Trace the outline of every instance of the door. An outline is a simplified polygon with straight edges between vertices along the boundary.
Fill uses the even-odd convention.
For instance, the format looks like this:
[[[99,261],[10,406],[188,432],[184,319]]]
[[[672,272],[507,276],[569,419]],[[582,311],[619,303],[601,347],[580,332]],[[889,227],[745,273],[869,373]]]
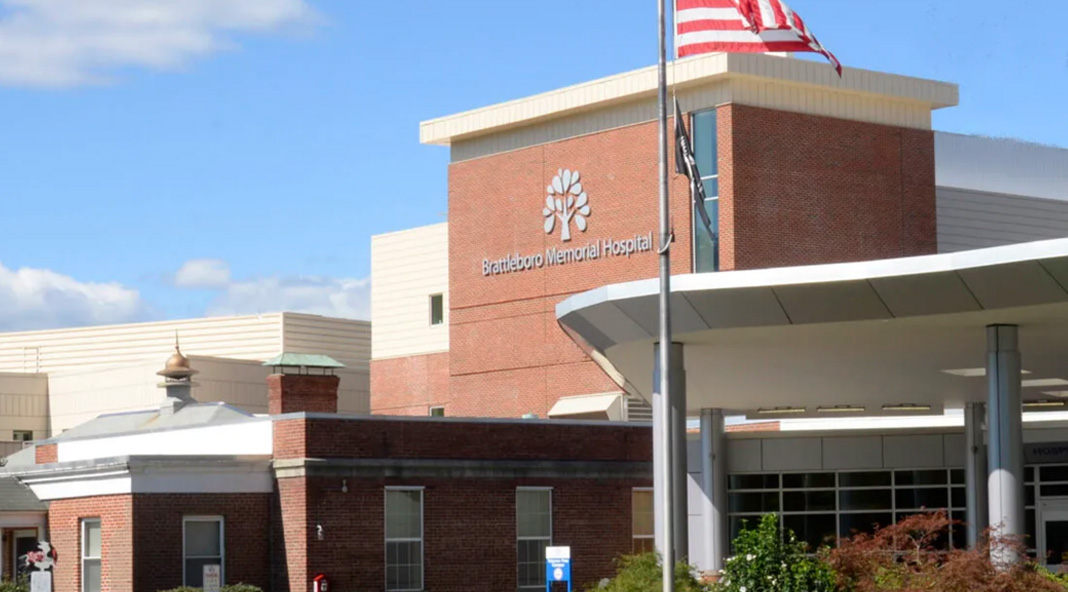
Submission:
[[[37,548],[38,544],[36,529],[16,530],[13,534],[14,544],[14,554],[11,574],[17,574],[26,569],[20,560],[23,556]]]

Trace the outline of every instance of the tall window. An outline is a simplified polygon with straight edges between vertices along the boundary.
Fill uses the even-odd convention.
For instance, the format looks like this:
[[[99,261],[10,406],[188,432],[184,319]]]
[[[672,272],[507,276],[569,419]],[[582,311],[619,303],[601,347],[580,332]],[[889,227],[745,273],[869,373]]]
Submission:
[[[101,592],[101,523],[99,518],[82,519],[81,528],[81,588],[82,592]]]
[[[545,548],[551,545],[552,531],[552,515],[551,488],[518,488],[516,500],[517,524],[517,548],[518,582],[520,588],[544,588],[546,584],[545,577]]]
[[[194,516],[184,518],[184,553],[183,557],[184,565],[184,586],[203,587],[203,568],[207,565],[220,565],[220,579],[225,583],[225,570],[224,525],[222,517],[214,516]]]
[[[430,325],[441,325],[444,321],[444,313],[443,294],[430,295]]]
[[[637,488],[632,491],[632,523],[633,553],[640,553],[655,551],[655,544],[653,490],[646,488]]]
[[[719,221],[718,162],[716,109],[695,113],[692,117],[693,141],[693,151],[703,183],[706,197],[703,205],[711,222],[713,237],[709,237],[696,210],[693,215],[694,225],[693,229],[694,251],[694,271],[698,273],[715,271],[719,271]],[[694,208],[702,206],[695,204]]]
[[[386,591],[418,591],[423,589],[423,490],[419,488],[387,488],[385,495],[386,524],[385,531],[386,573]]]

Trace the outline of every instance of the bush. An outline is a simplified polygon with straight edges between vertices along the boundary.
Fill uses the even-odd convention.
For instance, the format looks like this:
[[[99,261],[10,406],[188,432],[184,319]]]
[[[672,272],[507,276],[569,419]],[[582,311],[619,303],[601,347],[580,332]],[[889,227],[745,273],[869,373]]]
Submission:
[[[766,514],[755,529],[743,530],[734,542],[735,555],[726,560],[722,578],[715,588],[716,592],[834,592],[835,577],[828,563],[807,555],[805,544],[797,540],[793,532],[781,530],[778,516]]]
[[[658,592],[662,590],[662,569],[659,554],[652,552],[620,557],[617,561],[618,570],[616,576],[607,581],[589,588],[590,591],[611,592]],[[675,584],[677,592],[707,592],[707,588],[698,579],[694,568],[683,562],[678,562],[675,569]]]
[[[7,580],[9,579],[0,580],[0,592],[29,592],[29,584],[27,578],[21,575],[17,580]]]
[[[910,592],[916,590],[934,590],[942,592],[1065,592],[1065,586],[1047,577],[1033,564],[1021,562],[998,569],[990,559],[990,547],[1009,548],[1024,557],[1024,546],[1016,540],[986,536],[981,544],[970,550],[947,550],[948,536],[953,523],[944,512],[909,516],[897,524],[883,528],[872,534],[860,534],[842,541],[829,555],[829,560],[836,573],[839,589],[843,592]]]

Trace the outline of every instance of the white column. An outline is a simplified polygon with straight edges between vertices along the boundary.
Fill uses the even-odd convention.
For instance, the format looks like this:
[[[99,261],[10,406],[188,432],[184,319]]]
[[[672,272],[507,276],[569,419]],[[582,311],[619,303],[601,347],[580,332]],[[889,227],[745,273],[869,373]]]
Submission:
[[[659,449],[665,420],[656,413],[661,395],[655,392],[653,396],[654,414],[654,498],[660,501],[663,490],[662,479],[662,463],[669,463],[671,467],[672,483],[672,517],[664,517],[659,501],[654,514],[656,525],[656,537],[658,549],[662,549],[662,520],[671,519],[674,554],[676,561],[687,560],[689,555],[688,512],[688,486],[686,432],[686,400],[683,346],[679,343],[673,343],[671,354],[672,365],[670,402],[671,406],[672,445],[671,450],[665,451]],[[654,391],[659,390],[660,375],[659,362],[659,343],[654,346]]]
[[[965,469],[967,542],[969,548],[974,548],[988,525],[987,467],[983,428],[985,420],[985,405],[981,403],[969,403],[965,405],[964,420],[966,443],[966,457]]]
[[[724,416],[721,409],[702,409],[700,420],[702,483],[702,502],[701,515],[702,533],[705,553],[702,568],[707,571],[722,571],[724,558],[728,555],[729,531],[727,523],[727,495],[727,457]]]
[[[1026,534],[1024,516],[1022,422],[1021,377],[1021,358],[1018,346],[1018,328],[1013,325],[992,325],[987,328],[988,434],[988,471],[989,520],[995,534],[1016,537]],[[990,550],[995,562],[1003,564],[1014,562],[1020,558],[1006,548],[995,547]]]

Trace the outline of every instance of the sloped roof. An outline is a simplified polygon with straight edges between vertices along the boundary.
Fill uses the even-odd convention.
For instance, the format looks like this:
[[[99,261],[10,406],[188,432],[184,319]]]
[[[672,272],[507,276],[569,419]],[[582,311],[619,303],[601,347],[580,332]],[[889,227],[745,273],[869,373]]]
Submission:
[[[47,510],[47,505],[39,500],[28,487],[23,485],[13,478],[0,476],[0,512],[42,512]]]
[[[252,418],[254,415],[222,403],[197,403],[188,405],[171,415],[161,415],[157,409],[103,415],[70,429],[51,439],[51,441],[60,441],[81,438],[107,436],[121,434],[232,423]]]

